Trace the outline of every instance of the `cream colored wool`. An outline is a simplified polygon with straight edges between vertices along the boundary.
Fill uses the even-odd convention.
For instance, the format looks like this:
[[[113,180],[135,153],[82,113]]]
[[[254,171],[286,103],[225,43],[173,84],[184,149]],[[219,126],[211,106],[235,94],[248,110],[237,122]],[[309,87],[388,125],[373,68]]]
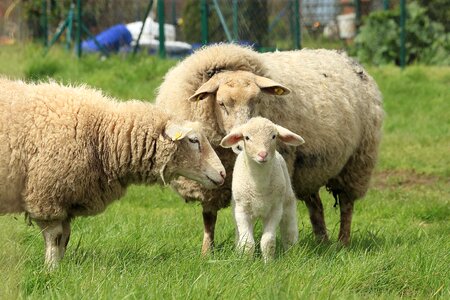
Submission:
[[[309,202],[310,197],[317,197],[320,187],[325,186],[343,203],[353,201],[364,196],[368,188],[372,171],[375,166],[380,139],[383,114],[381,94],[373,78],[357,63],[342,53],[330,50],[305,50],[268,53],[257,53],[248,48],[230,44],[220,44],[201,49],[180,63],[167,74],[155,102],[171,113],[180,117],[202,122],[213,147],[217,147],[221,138],[235,126],[245,123],[250,118],[258,115],[300,134],[306,142],[303,148],[291,149],[280,145],[279,150],[286,161],[297,197],[306,201],[316,235],[327,239],[325,224],[315,227],[315,222],[323,216],[322,204]],[[204,191],[197,184],[186,181],[177,181],[174,185],[185,199],[198,198],[202,203],[204,210],[214,212],[229,204],[230,175],[221,190]],[[265,90],[252,91],[257,78],[265,77],[279,84],[273,87],[285,88],[291,92],[279,96],[274,89],[269,93]],[[217,151],[229,174],[234,161],[230,153]],[[344,231],[349,231],[352,205],[344,209],[341,204],[341,216],[350,210],[350,218]],[[343,237],[344,243],[348,243],[348,237]]]
[[[176,128],[166,113],[151,104],[138,101],[119,102],[105,96],[101,92],[85,87],[66,87],[53,82],[32,84],[0,78],[0,214],[25,212],[42,227],[47,245],[46,263],[55,264],[62,256],[65,249],[53,250],[54,236],[64,231],[62,244],[60,236],[57,241],[58,247],[67,242],[71,219],[76,216],[97,214],[103,211],[109,203],[123,196],[128,185],[135,183],[147,184],[168,182],[181,175],[215,186],[222,183],[225,173],[219,159],[204,136],[200,134],[198,124],[188,123],[192,128],[184,132],[168,133],[169,128]]]

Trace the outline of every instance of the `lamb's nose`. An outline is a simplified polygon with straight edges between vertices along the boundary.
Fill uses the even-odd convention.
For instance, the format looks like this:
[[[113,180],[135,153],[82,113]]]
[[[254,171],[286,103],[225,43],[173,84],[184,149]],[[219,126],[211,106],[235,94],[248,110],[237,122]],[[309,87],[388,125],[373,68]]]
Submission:
[[[219,173],[224,180],[226,176],[226,175],[225,171],[220,171]]]
[[[267,157],[268,153],[265,151],[260,151],[258,154],[258,156],[262,158],[263,159],[265,159]]]

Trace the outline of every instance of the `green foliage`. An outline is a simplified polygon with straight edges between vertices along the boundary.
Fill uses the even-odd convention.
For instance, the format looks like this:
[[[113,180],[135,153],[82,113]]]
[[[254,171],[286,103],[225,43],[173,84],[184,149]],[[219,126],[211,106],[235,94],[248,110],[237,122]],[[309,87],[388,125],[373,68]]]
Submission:
[[[35,81],[40,80],[44,80],[51,77],[64,83],[86,83],[91,86],[105,90],[113,96],[121,98],[132,98],[145,99],[151,101],[155,98],[155,90],[170,67],[174,65],[175,61],[169,59],[163,60],[157,57],[144,54],[140,54],[135,57],[115,55],[105,59],[101,59],[97,54],[85,54],[81,60],[77,59],[75,55],[64,50],[58,47],[52,47],[47,55],[44,57],[44,49],[35,45],[31,45],[22,49],[15,47],[4,47],[0,53],[0,58],[14,57],[23,59],[21,66],[23,65],[23,75],[26,79]],[[12,67],[7,65],[6,62],[0,62],[0,72],[2,72],[2,64],[4,63],[4,72],[17,76],[16,68],[19,66]]]
[[[416,3],[412,2],[407,5],[408,16],[406,22],[406,41],[407,63],[419,62],[434,65],[450,65],[450,34],[445,32],[442,24],[432,21],[426,14],[427,10]],[[399,62],[400,42],[399,9],[389,11],[377,11],[372,13],[364,20],[364,24],[360,29],[359,33],[355,39],[355,44],[353,50],[360,61],[377,65]]]
[[[31,60],[26,67],[25,72],[25,78],[32,81],[38,81],[44,79],[55,76],[57,72],[61,70],[62,66],[59,61],[51,58],[47,58],[45,59]]]

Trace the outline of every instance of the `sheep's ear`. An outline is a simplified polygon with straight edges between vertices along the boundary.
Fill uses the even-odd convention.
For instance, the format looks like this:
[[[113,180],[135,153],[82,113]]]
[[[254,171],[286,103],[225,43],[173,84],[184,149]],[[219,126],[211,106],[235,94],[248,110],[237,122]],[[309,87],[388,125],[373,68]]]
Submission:
[[[168,123],[166,126],[165,130],[165,134],[173,141],[181,140],[182,139],[193,130],[192,128],[184,127],[176,124]]]
[[[192,96],[187,99],[190,101],[198,101],[203,100],[208,97],[208,95],[216,93],[219,87],[219,82],[217,78],[218,77],[213,77],[210,79],[199,88],[197,90]]]
[[[241,141],[243,140],[243,136],[242,132],[238,131],[232,131],[231,133],[225,136],[222,140],[220,144],[220,146],[224,148],[228,148],[232,147],[236,145]]]
[[[281,126],[277,125],[276,126],[278,133],[278,138],[284,143],[288,145],[297,146],[298,146],[305,143],[304,139],[300,136]]]
[[[286,87],[268,78],[255,75],[255,82],[262,91],[269,94],[282,96],[280,95],[286,95],[290,93],[291,91]]]

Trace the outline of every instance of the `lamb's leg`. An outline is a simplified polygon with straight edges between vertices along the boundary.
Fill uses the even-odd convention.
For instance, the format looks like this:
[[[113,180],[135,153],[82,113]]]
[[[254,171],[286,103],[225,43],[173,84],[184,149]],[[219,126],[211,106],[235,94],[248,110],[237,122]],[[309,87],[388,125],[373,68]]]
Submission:
[[[236,246],[238,251],[252,257],[255,247],[255,243],[253,233],[253,222],[251,219],[239,205],[234,206],[234,217],[236,224],[237,232],[236,239]]]
[[[328,241],[328,236],[325,221],[323,207],[319,194],[319,192],[315,192],[317,193],[311,195],[305,199],[305,203],[308,209],[312,226],[313,232],[315,236],[317,241],[324,242]]]
[[[214,246],[214,238],[215,226],[217,218],[217,211],[211,212],[209,212],[203,211],[204,235],[202,247],[202,255],[205,255],[212,251],[212,250]]]
[[[62,258],[60,248],[62,238],[63,234],[63,226],[61,221],[36,221],[39,227],[41,228],[45,243],[45,262],[46,266],[50,269],[54,269],[58,264],[61,258]]]
[[[274,259],[275,254],[276,238],[276,229],[281,219],[282,215],[282,211],[281,207],[279,208],[275,208],[263,221],[263,232],[261,240],[261,250],[264,261],[266,263]]]
[[[280,224],[280,230],[283,247],[286,250],[293,245],[298,241],[298,224],[297,220],[296,201],[294,195],[292,201],[288,201],[285,207],[284,205],[282,218]]]
[[[340,194],[339,200],[340,210],[340,229],[338,239],[345,246],[349,245],[350,241],[350,237],[352,217],[354,200],[344,194]]]
[[[70,221],[71,223],[70,217],[62,222],[63,231],[62,240],[61,238],[60,248],[61,258],[63,258],[67,248],[68,242],[69,244],[71,230]]]

